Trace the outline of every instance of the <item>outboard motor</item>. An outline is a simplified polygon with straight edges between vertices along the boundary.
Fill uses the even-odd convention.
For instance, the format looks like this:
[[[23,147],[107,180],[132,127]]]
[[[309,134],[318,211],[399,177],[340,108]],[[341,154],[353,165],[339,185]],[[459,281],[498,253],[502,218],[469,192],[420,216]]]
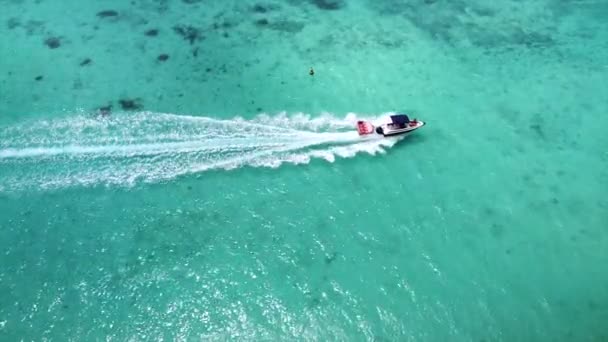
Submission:
[[[379,127],[376,128],[376,133],[382,135],[384,134],[383,129],[383,128],[379,126]]]

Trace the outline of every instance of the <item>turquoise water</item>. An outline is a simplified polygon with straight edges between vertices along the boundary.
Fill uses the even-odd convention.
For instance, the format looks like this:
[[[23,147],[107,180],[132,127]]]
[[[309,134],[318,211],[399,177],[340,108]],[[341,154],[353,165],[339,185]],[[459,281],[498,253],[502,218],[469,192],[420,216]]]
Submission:
[[[599,1],[319,1],[82,1],[0,0],[0,340],[309,340],[434,341],[607,341],[608,299],[608,199],[608,117],[608,5]],[[396,111],[404,111],[428,124],[405,139],[360,140],[353,130],[357,117],[377,121]]]

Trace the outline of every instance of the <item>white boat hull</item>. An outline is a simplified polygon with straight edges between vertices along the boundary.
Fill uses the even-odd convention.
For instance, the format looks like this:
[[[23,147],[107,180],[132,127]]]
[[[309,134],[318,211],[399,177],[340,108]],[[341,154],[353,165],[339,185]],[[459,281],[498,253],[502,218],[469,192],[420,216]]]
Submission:
[[[425,125],[424,121],[417,121],[415,122],[411,122],[404,126],[406,127],[400,127],[393,124],[384,124],[379,126],[375,128],[376,133],[385,136],[385,137],[398,135],[405,134],[409,133]]]
[[[425,122],[415,119],[410,121],[406,114],[399,114],[390,116],[391,122],[384,123],[377,126],[375,126],[370,122],[361,120],[357,121],[357,130],[360,136],[369,136],[380,135],[386,137],[401,135],[409,133],[425,125]]]

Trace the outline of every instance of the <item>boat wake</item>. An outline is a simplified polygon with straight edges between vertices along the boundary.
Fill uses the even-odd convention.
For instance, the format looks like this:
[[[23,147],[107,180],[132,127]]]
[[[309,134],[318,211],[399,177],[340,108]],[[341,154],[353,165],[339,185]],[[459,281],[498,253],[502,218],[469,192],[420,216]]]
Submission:
[[[389,139],[374,137],[362,139],[354,129],[357,118],[375,122],[392,113],[373,118],[366,118],[352,113],[341,119],[328,114],[314,118],[301,114],[289,116],[284,113],[274,116],[262,115],[250,120],[239,118],[227,120],[159,113],[143,112],[135,114],[115,114],[111,117],[103,118],[81,116],[29,123],[0,128],[0,192],[25,188],[61,188],[71,186],[113,185],[130,186],[140,182],[155,182],[171,179],[184,174],[189,174],[215,169],[228,170],[245,166],[258,167],[277,167],[284,163],[301,164],[307,163],[313,158],[320,158],[332,162],[338,157],[351,157],[362,151],[371,154],[382,153],[397,142],[398,138]]]

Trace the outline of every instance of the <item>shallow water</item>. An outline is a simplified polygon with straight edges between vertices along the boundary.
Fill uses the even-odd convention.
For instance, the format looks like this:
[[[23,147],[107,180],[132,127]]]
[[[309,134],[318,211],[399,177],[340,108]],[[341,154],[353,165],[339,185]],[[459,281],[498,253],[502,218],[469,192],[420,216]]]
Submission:
[[[608,338],[604,325],[608,315],[607,233],[608,145],[608,87],[607,5],[600,2],[526,1],[268,1],[257,3],[246,1],[63,1],[0,0],[0,244],[0,337],[4,340],[230,340],[503,340],[600,341]],[[428,124],[405,139],[359,141],[352,129],[358,117],[377,122],[393,112],[404,111]]]

